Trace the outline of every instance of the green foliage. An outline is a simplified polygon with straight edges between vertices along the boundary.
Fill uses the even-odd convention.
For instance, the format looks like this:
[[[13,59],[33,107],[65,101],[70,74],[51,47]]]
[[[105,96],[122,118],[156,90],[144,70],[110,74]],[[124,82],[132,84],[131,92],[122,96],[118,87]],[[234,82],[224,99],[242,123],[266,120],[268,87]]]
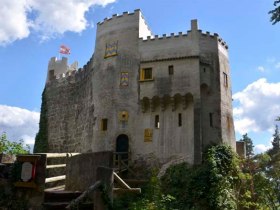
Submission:
[[[273,135],[273,139],[272,144],[273,148],[268,151],[269,155],[274,155],[280,152],[280,137],[278,125],[275,126],[275,131]]]
[[[150,179],[149,183],[143,188],[142,189],[142,193],[139,195],[127,195],[122,197],[115,200],[114,201],[114,205],[113,209],[116,210],[121,210],[125,209],[134,210],[176,210],[177,208],[176,209],[172,208],[172,203],[173,203],[175,199],[173,196],[164,194],[163,195],[160,181],[157,177],[156,174],[156,170],[154,170]]]
[[[210,184],[209,193],[206,197],[209,202],[210,208],[219,209],[237,209],[236,202],[236,198],[235,194],[234,187],[235,182],[239,179],[238,175],[239,169],[237,158],[236,156],[230,147],[225,145],[212,146],[208,151],[207,150],[204,166],[205,164],[209,171],[209,180]]]
[[[273,25],[280,21],[280,0],[275,0],[274,2],[274,6],[275,8],[273,10],[269,11],[269,13],[271,16],[270,21],[271,21]]]
[[[241,209],[280,209],[279,201],[280,201],[280,141],[278,126],[275,127],[275,132],[273,135],[273,148],[266,152],[267,153],[259,154],[254,156],[250,155],[242,161],[241,167],[242,165],[243,178],[239,187],[239,197],[238,204]]]
[[[30,146],[24,144],[23,140],[19,140],[19,142],[12,141],[8,140],[6,133],[3,133],[0,137],[0,153],[9,154],[28,154],[30,149]]]
[[[174,208],[183,209],[187,204],[188,206],[189,195],[186,189],[186,186],[189,186],[193,172],[192,168],[186,163],[182,163],[169,167],[167,170],[165,174],[161,179],[162,189],[163,193],[168,194],[169,194],[177,199],[172,202],[172,207]]]
[[[48,131],[47,127],[48,125],[47,114],[47,110],[46,91],[45,88],[42,94],[42,100],[40,118],[39,127],[39,131],[36,136],[35,138],[34,153],[48,152]]]
[[[278,202],[274,204],[276,205],[277,203],[277,207],[280,208],[279,202],[280,200],[280,153],[279,150],[276,154],[270,155],[270,159],[269,160],[262,171],[267,179],[270,181],[271,187],[271,193],[273,193],[270,197],[274,196],[273,197],[275,202],[276,199]],[[276,209],[275,207],[274,209]]]
[[[279,200],[280,202],[280,151],[271,156],[266,153],[248,157],[244,159],[239,159],[229,146],[223,145],[211,146],[203,155],[203,163],[198,166],[189,166],[187,163],[183,163],[169,167],[163,177],[159,181],[154,172],[149,184],[140,196],[128,197],[123,198],[114,202],[114,209],[145,210],[204,210],[222,210],[226,209],[251,210],[255,209],[266,210],[275,210],[280,209]]]
[[[245,142],[246,148],[246,157],[248,158],[253,156],[254,155],[253,150],[253,146],[254,148],[253,144],[252,139],[248,137],[248,136],[247,132],[246,134],[244,134],[240,140],[241,141]]]
[[[205,209],[203,210],[212,209],[237,209],[235,187],[238,183],[240,170],[239,169],[239,163],[235,153],[231,149],[229,146],[223,145],[215,146],[208,149],[204,156],[204,162],[199,166],[191,167],[184,163],[178,165],[172,166],[167,170],[165,175],[161,178],[164,193],[174,196],[176,199],[172,204],[173,208],[177,207],[177,209]]]
[[[268,164],[271,158],[266,154],[260,154],[250,158],[244,159],[242,162],[243,178],[242,176],[241,184],[238,189],[240,193],[238,203],[240,209],[275,209],[274,207],[277,202],[276,195],[273,191],[273,182],[269,178],[266,173]]]

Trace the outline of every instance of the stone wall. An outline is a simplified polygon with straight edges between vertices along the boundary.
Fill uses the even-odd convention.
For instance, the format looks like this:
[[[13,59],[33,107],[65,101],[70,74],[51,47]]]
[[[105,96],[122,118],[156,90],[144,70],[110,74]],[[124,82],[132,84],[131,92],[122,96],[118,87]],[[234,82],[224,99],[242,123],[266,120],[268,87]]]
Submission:
[[[48,80],[46,87],[46,96],[48,127],[48,143],[50,152],[80,152],[117,151],[117,138],[124,135],[127,139],[128,148],[132,161],[141,161],[165,163],[175,158],[184,158],[191,164],[200,162],[202,150],[210,144],[228,143],[234,147],[234,128],[232,118],[231,93],[227,47],[217,34],[204,33],[198,29],[197,21],[191,21],[191,30],[186,33],[182,33],[158,36],[153,36],[150,30],[146,24],[140,11],[136,10],[132,13],[125,12],[121,15],[114,15],[97,24],[97,31],[94,55],[84,68],[77,72],[67,70],[67,63],[63,73],[60,67],[57,72],[66,74],[53,76],[61,78]],[[144,82],[141,77],[142,68],[152,68],[153,78]],[[228,86],[226,90],[223,86],[223,72],[228,73]],[[147,129],[153,133],[149,141],[145,140],[145,133]],[[169,75],[168,67],[173,65],[174,73]],[[107,123],[106,129],[102,129],[101,125],[104,119]],[[159,117],[159,129],[155,125],[155,118]],[[125,85],[122,84],[123,74],[127,79]],[[178,125],[179,114],[181,118],[181,125]],[[123,120],[121,114],[126,112],[126,116]],[[140,36],[147,36],[147,39],[139,39]]]
[[[95,121],[94,111],[95,107],[92,101],[93,94],[91,78],[93,74],[93,70],[79,70],[81,71],[71,76],[52,81],[46,85],[46,97],[48,121],[48,133],[49,145],[48,147],[50,152],[79,152],[87,150],[90,150],[90,146],[92,142],[93,128]]]

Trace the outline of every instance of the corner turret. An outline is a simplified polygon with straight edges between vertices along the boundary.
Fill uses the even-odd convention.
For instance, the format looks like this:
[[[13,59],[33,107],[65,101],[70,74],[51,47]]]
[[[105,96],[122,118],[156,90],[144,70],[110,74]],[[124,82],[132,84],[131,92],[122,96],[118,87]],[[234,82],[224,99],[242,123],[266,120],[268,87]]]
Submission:
[[[47,83],[54,79],[59,75],[66,74],[66,73],[74,71],[78,69],[78,62],[76,61],[68,67],[68,58],[64,57],[63,56],[61,60],[59,60],[55,57],[52,57],[49,62],[48,66],[48,70],[46,83]]]

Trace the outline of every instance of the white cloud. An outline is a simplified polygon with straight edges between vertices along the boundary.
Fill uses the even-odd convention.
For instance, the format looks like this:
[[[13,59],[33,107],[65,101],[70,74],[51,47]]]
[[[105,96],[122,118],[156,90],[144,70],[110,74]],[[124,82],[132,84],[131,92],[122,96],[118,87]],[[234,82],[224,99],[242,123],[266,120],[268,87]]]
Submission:
[[[272,144],[273,138],[272,136],[269,141],[268,141],[266,145],[264,144],[256,144],[254,147],[254,153],[257,154],[262,153],[272,148]]]
[[[3,0],[1,1],[0,12],[1,16],[0,21],[0,44],[4,45],[12,42],[18,39],[22,39],[28,37],[30,32],[31,21],[27,19],[27,14],[30,9],[30,5],[29,5],[27,0]]]
[[[265,68],[262,66],[258,66],[257,69],[258,71],[263,72],[265,71]]]
[[[0,135],[4,132],[6,132],[9,140],[16,141],[23,139],[26,144],[30,144],[32,146],[34,143],[35,136],[38,131],[38,125],[39,121],[40,113],[17,107],[13,107],[4,105],[0,105]]]
[[[279,62],[275,64],[275,68],[278,69],[280,69],[280,62]]]
[[[273,127],[275,118],[280,114],[280,83],[268,83],[265,78],[262,78],[250,84],[243,90],[233,95],[233,99],[239,103],[233,110],[235,121],[235,128],[238,133],[243,134],[252,131],[256,132],[259,131],[269,131]]]
[[[69,0],[65,1],[57,0],[51,0],[47,1],[43,0],[2,0],[0,10],[1,17],[0,20],[0,45],[4,45],[12,42],[16,40],[28,37],[31,31],[39,32],[41,37],[45,39],[64,33],[67,31],[80,32],[84,30],[90,25],[85,17],[86,12],[88,12],[90,8],[96,5],[105,6],[110,3],[112,3],[117,0]]]
[[[254,146],[254,153],[257,154],[262,153],[266,151],[272,147],[267,145],[262,144],[258,144]]]

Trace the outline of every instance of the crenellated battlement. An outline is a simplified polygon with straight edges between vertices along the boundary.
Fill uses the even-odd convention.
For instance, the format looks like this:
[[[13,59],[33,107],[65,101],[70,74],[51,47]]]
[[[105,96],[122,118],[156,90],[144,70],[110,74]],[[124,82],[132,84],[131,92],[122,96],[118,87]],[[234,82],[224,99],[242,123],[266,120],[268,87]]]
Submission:
[[[156,35],[152,36],[148,36],[145,38],[139,38],[139,41],[145,42],[161,40],[173,39],[184,38],[188,37],[192,32],[192,30],[189,30],[186,32],[171,33],[168,35],[169,34]],[[228,49],[228,46],[224,40],[220,37],[219,38],[219,34],[215,33],[212,34],[208,31],[204,32],[201,30],[197,30],[201,36],[211,39],[217,39],[218,42],[226,49]]]
[[[49,76],[48,79],[47,83],[53,82],[54,81],[58,82],[62,82],[66,80],[69,80],[73,82],[77,82],[82,80],[93,70],[92,65],[93,67],[93,55],[92,57],[87,63],[87,64],[82,67],[77,69],[77,65],[76,62],[69,66],[67,66],[67,58],[62,58],[62,60],[58,60],[55,58],[51,58],[49,66],[55,62],[56,64],[59,63],[63,62],[67,67],[67,69],[65,72],[61,73],[54,74],[53,76]],[[74,68],[73,66],[74,64]]]
[[[104,20],[100,22],[97,23],[97,25],[101,25],[106,23],[112,20],[120,18],[129,16],[134,15],[140,12],[140,9],[135,9],[134,12],[130,13],[131,12],[126,11],[121,14],[114,14],[110,17],[108,17],[104,18]]]
[[[151,41],[161,40],[173,38],[177,38],[184,37],[188,36],[188,33],[178,32],[177,34],[173,33],[170,33],[170,35],[164,34],[160,35],[148,36],[145,38],[139,38],[139,40],[144,42]]]

